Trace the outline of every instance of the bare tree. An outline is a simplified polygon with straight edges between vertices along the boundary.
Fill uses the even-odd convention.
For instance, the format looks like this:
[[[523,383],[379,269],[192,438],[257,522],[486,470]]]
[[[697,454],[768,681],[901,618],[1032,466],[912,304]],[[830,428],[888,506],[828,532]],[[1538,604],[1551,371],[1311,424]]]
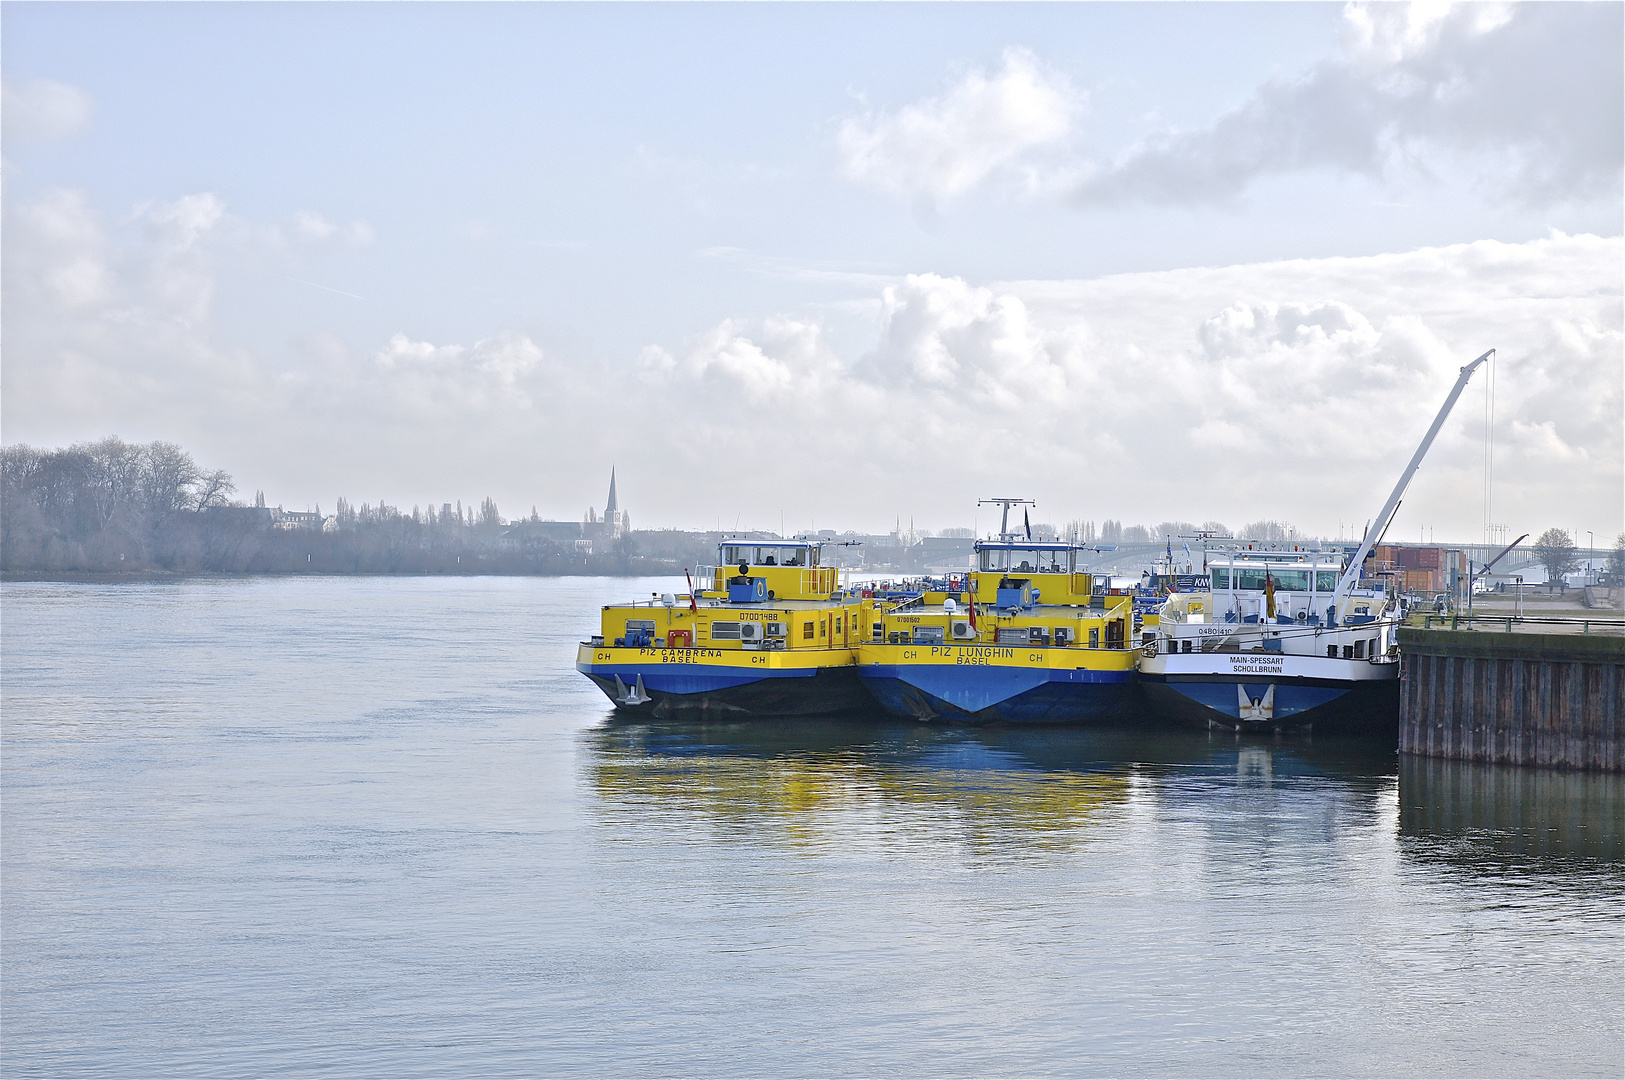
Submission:
[[[1251,522],[1243,527],[1242,534],[1246,538],[1268,542],[1281,542],[1298,539],[1298,532],[1290,523],[1271,520]]]
[[[201,474],[195,485],[195,508],[200,511],[210,507],[227,505],[229,495],[237,490],[231,477],[225,470],[216,470]]]
[[[1066,526],[1064,537],[1068,542],[1077,544],[1092,543],[1096,540],[1096,530],[1093,522],[1080,519],[1074,519]]]
[[[1621,532],[1616,538],[1614,546],[1609,555],[1606,572],[1607,583],[1614,586],[1625,585],[1625,532]]]
[[[142,471],[141,484],[144,502],[149,513],[162,514],[189,508],[201,475],[191,456],[175,444],[163,442],[154,442],[145,448],[145,467]]]
[[[1566,530],[1554,527],[1548,529],[1537,538],[1533,546],[1536,559],[1547,568],[1547,582],[1560,582],[1564,574],[1578,566],[1577,550]]]

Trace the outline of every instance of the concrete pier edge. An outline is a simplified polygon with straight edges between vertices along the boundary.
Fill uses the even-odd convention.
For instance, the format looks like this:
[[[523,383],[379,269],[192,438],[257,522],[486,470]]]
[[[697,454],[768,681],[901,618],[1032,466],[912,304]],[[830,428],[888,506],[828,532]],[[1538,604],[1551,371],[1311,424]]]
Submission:
[[[1403,628],[1399,632],[1401,664],[1399,752],[1431,757],[1551,768],[1625,772],[1625,748],[1621,744],[1625,699],[1625,635],[1614,633],[1578,634]]]

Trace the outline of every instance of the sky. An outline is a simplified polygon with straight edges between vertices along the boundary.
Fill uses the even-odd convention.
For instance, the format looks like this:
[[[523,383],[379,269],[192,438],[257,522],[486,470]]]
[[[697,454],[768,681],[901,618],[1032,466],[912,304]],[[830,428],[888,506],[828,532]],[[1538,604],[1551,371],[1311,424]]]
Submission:
[[[988,525],[979,497],[1036,498],[1035,521],[1286,521],[1311,534],[1355,533],[1377,512],[1463,365],[1492,347],[1408,492],[1391,536],[1481,541],[1487,522],[1611,538],[1625,526],[1625,5],[1597,4],[158,4],[0,4],[4,187],[0,239],[0,439],[48,447],[102,437],[173,441],[284,507],[496,501],[503,514],[575,519],[604,500],[611,464],[635,527],[883,530]]]

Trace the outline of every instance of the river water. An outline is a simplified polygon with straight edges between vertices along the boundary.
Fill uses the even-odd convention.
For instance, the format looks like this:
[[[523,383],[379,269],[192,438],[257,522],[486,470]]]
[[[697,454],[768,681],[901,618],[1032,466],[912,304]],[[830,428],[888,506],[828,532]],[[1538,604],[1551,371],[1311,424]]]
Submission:
[[[8,583],[0,592],[0,855],[0,1067],[7,1076],[503,1076],[796,1075],[1621,1076],[1625,1020],[1625,790],[1620,779],[1399,760],[1382,745],[1167,732],[938,729],[877,719],[753,726],[626,723],[571,665],[603,602],[674,589],[670,580],[284,578],[122,584]]]

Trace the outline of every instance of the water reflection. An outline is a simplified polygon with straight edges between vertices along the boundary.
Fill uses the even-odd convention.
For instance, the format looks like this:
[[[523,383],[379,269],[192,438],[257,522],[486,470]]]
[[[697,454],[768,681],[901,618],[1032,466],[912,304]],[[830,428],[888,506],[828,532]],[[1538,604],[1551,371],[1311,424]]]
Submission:
[[[1488,860],[1513,858],[1564,866],[1579,860],[1594,864],[1625,864],[1625,775],[1571,772],[1452,761],[1405,755],[1399,761],[1399,818],[1401,835],[1432,842],[1418,852],[1477,866]]]
[[[1255,791],[1304,780],[1333,781],[1341,821],[1348,793],[1367,805],[1392,788],[1393,752],[1370,742],[1302,739],[1270,740],[1215,734],[1129,729],[1059,730],[937,727],[879,722],[806,721],[772,723],[607,723],[583,734],[586,775],[604,820],[629,825],[658,821],[667,829],[686,821],[744,830],[753,838],[795,845],[862,842],[866,836],[951,839],[977,850],[1046,851],[1083,843],[1137,798],[1157,803],[1210,796],[1215,789]],[[1324,795],[1324,783],[1308,785]]]
[[[865,824],[907,828],[914,837],[954,838],[980,849],[996,848],[1019,833],[1024,843],[1041,847],[1069,844],[1087,833],[1091,821],[1125,797],[1130,779],[1122,769],[1074,771],[1042,769],[1016,751],[957,732],[921,727],[806,721],[765,724],[611,724],[586,734],[588,774],[606,814],[699,815],[717,823],[743,825],[771,822],[791,828],[776,833],[788,843],[809,842],[835,834],[861,839]]]

